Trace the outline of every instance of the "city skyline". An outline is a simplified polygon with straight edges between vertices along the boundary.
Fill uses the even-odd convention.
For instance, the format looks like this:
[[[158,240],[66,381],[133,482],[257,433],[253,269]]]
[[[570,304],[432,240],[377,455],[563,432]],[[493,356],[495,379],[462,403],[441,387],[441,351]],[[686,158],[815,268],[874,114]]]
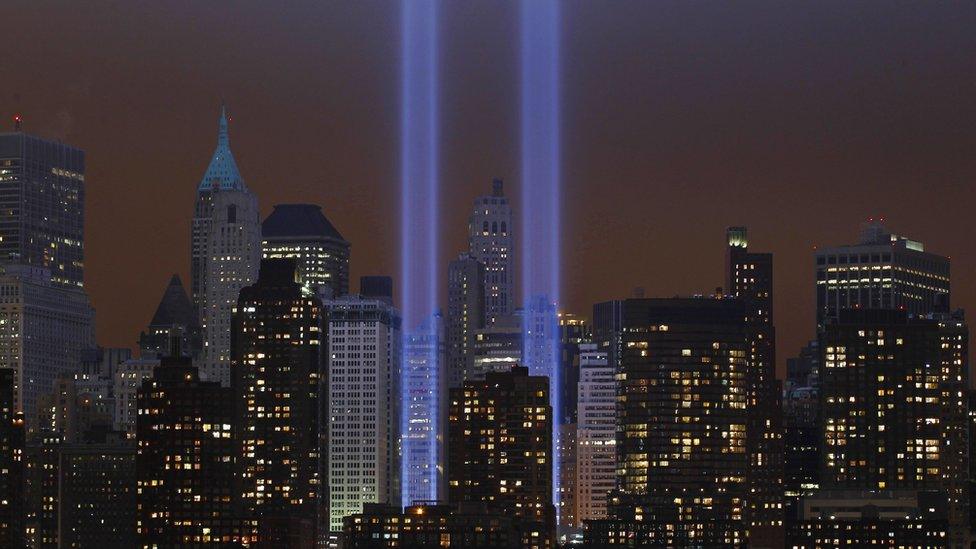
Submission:
[[[907,6],[874,14],[841,7],[813,7],[804,21],[782,8],[693,10],[672,5],[624,7],[613,12],[568,2],[564,18],[564,55],[575,61],[564,70],[564,310],[587,317],[591,303],[629,296],[638,285],[651,295],[707,293],[720,284],[721,230],[730,225],[748,225],[756,247],[776,254],[779,369],[813,334],[812,247],[855,243],[860,220],[885,215],[892,231],[925,242],[927,250],[953,258],[953,307],[974,308],[976,289],[964,215],[971,209],[975,115],[970,100],[973,38],[964,33],[974,14],[929,9],[923,19]],[[4,42],[11,54],[11,86],[0,97],[4,124],[22,112],[25,132],[67,142],[87,152],[85,283],[98,313],[98,340],[106,346],[134,346],[172,272],[189,282],[187,205],[212,150],[214,112],[222,97],[229,105],[235,154],[251,189],[260,197],[262,219],[280,202],[316,203],[353,246],[350,276],[396,272],[396,102],[389,96],[397,75],[396,42],[361,37],[395,35],[398,13],[393,4],[285,10],[261,33],[270,52],[224,49],[242,31],[254,31],[263,11],[244,4],[230,21],[204,7],[192,11],[198,25],[186,28],[161,25],[186,41],[149,41],[141,48],[119,48],[118,68],[94,66],[105,47],[132,45],[131,28],[156,38],[162,30],[140,26],[145,19],[176,23],[172,8],[122,6],[120,14],[136,15],[134,26],[97,25],[98,40],[88,45],[64,18],[42,6],[18,12]],[[443,101],[442,266],[464,246],[467,203],[502,176],[519,213],[517,45],[496,37],[517,32],[517,8],[503,6],[444,6]],[[17,37],[27,29],[61,33],[58,43],[77,47],[49,50]],[[300,72],[302,58],[322,62],[326,78]],[[55,83],[28,72],[27,58],[58,76]],[[248,83],[248,73],[265,69],[280,84]],[[500,60],[480,72],[464,67],[471,58]],[[299,16],[309,20],[286,37],[283,29]],[[637,71],[642,85],[612,85]],[[862,30],[857,42],[843,41],[843,31]],[[108,7],[95,5],[88,17],[111,15]],[[133,267],[125,277],[117,266],[120,255]],[[598,61],[607,54],[619,59],[613,68]],[[727,89],[725,96],[701,90]],[[601,116],[587,115],[595,104]]]

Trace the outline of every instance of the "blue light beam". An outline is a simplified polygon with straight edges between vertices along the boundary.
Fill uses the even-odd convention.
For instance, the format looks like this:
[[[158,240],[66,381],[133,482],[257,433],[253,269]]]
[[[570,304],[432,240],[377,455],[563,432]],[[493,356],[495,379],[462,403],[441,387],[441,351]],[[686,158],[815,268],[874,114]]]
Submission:
[[[559,478],[558,445],[561,373],[558,369],[558,311],[560,299],[560,160],[560,8],[558,0],[522,0],[520,4],[521,50],[521,168],[522,190],[522,290],[525,313],[523,319],[523,339],[524,359],[532,374],[549,376],[550,383],[550,400],[553,416],[553,505],[559,509]]]
[[[437,0],[405,0],[402,5],[401,120],[401,263],[403,332],[401,374],[401,485],[402,503],[407,506],[415,500],[438,500],[442,483],[438,471],[442,423],[440,411],[443,392],[438,389],[443,378],[438,346],[423,337],[437,309],[438,290],[438,228],[439,146]]]

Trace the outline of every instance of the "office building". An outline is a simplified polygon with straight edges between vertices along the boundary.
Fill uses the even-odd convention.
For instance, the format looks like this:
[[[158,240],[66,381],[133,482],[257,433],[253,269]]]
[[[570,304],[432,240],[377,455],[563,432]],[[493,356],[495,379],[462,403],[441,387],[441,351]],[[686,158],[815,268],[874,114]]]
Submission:
[[[514,259],[515,240],[512,208],[504,194],[503,181],[495,178],[492,183],[492,194],[480,196],[475,199],[469,221],[469,251],[472,257],[484,266],[485,276],[485,324],[490,325],[500,317],[514,313],[514,284],[515,280]]]
[[[56,505],[59,546],[74,548],[95,547],[109,543],[119,547],[136,547],[136,449],[134,445],[123,445],[116,443],[74,444],[63,445],[58,448],[57,487]]]
[[[443,318],[435,313],[413,331],[404,335],[402,382],[403,394],[403,421],[401,426],[402,440],[403,489],[402,500],[404,508],[416,502],[443,501],[446,497],[446,484],[443,474],[446,455],[445,437],[447,421],[447,379],[437,365],[444,364],[445,350]]]
[[[969,518],[967,481],[969,470],[967,442],[968,330],[960,314],[913,318],[902,310],[842,310],[837,320],[828,324],[820,339],[824,354],[820,391],[822,423],[821,490],[831,492],[934,492],[942,495],[953,543],[958,543],[968,528]]]
[[[522,547],[529,548],[553,547],[555,543],[555,510],[553,504],[553,423],[548,380],[541,376],[530,376],[527,367],[515,367],[506,372],[488,372],[483,380],[466,380],[462,387],[450,391],[448,472],[449,478],[449,501],[455,504],[471,501],[487,503],[495,507],[497,513],[515,517],[522,540]]]
[[[48,392],[59,374],[76,372],[88,351],[95,348],[93,320],[94,312],[86,295],[79,289],[54,283],[47,270],[21,265],[8,265],[0,268],[0,367],[15,370],[15,398],[17,410],[24,413],[29,434],[36,430],[37,400],[40,395]]]
[[[48,271],[52,285],[77,289],[83,288],[84,253],[85,153],[81,150],[63,143],[49,140],[19,132],[0,134],[0,213],[0,264],[18,264]]]
[[[264,259],[276,259],[287,258],[296,260],[298,282],[313,289],[328,288],[332,298],[349,294],[349,267],[350,245],[323,213],[320,206],[312,204],[280,204],[274,206],[274,210],[263,222],[261,227],[263,255]]]
[[[651,531],[668,531],[668,543],[684,544],[694,540],[707,546],[746,544],[748,530],[745,518],[748,494],[749,374],[752,328],[745,320],[748,310],[742,301],[734,299],[674,298],[670,299],[629,299],[623,302],[622,353],[618,381],[617,434],[617,486],[623,493],[616,496],[624,502],[608,518],[627,521],[630,514],[644,516]],[[647,515],[637,509],[654,509]]]
[[[783,469],[784,447],[782,417],[782,386],[776,378],[776,336],[773,311],[773,259],[771,253],[754,252],[749,249],[747,228],[743,227],[729,227],[726,232],[726,294],[745,304],[747,321],[751,331],[750,338],[749,363],[747,373],[747,410],[749,418],[747,429],[747,448],[749,463],[747,479],[749,496],[746,511],[749,544],[753,547],[781,547],[785,541]]]
[[[818,248],[815,253],[817,325],[820,330],[843,309],[900,309],[912,314],[920,315],[936,312],[948,312],[950,292],[950,258],[925,251],[923,243],[888,232],[882,221],[872,219],[862,225],[859,242],[854,245]]]
[[[296,261],[292,259],[267,259],[262,261],[258,281],[241,290],[234,316],[232,359],[232,386],[236,402],[235,424],[239,447],[240,495],[244,514],[259,521],[261,544],[310,548],[314,546],[320,490],[319,467],[319,436],[321,321],[321,304],[308,287],[297,282]]]
[[[231,317],[240,290],[253,282],[257,275],[261,256],[261,229],[257,199],[246,187],[230,148],[226,111],[222,108],[218,128],[217,147],[198,188],[191,233],[191,259],[192,299],[199,316],[203,345],[200,374],[203,379],[220,382],[225,387],[230,385]]]
[[[476,331],[485,328],[485,274],[484,265],[468,253],[463,253],[449,263],[447,279],[448,283],[446,330],[447,368],[448,386],[452,388],[458,387],[472,375]]]
[[[616,384],[613,368],[609,363],[607,353],[595,344],[581,344],[579,361],[580,377],[578,384],[578,421],[576,429],[576,514],[577,526],[581,526],[583,521],[607,518],[607,496],[615,486],[616,464],[615,448]]]
[[[585,319],[571,313],[560,313],[558,317],[559,329],[559,360],[558,365],[560,388],[560,395],[559,399],[561,408],[558,418],[564,423],[577,423],[578,384],[580,379],[580,346],[585,343],[589,343],[592,336],[591,328]]]
[[[557,516],[557,532],[559,543],[563,544],[575,533],[578,522],[577,515],[578,507],[577,464],[577,425],[573,423],[562,423],[557,426],[557,438],[555,442],[555,458],[558,465],[554,474],[556,481],[556,496],[554,500]]]
[[[136,439],[136,428],[138,412],[138,391],[145,380],[151,378],[155,368],[161,365],[161,358],[141,359],[128,359],[117,366],[113,381],[113,390],[115,409],[113,416],[113,430],[121,433],[126,439]]]
[[[232,432],[236,400],[231,389],[214,382],[202,381],[188,358],[166,357],[155,370],[152,377],[144,381],[138,393],[137,445],[136,464],[137,487],[136,506],[138,546],[143,548],[201,546],[257,541],[256,528],[252,522],[241,520],[236,502],[235,460],[241,454]]]
[[[197,356],[202,346],[199,320],[192,303],[187,295],[179,275],[173,274],[155,311],[146,329],[140,334],[139,343],[141,358],[145,359],[158,358],[169,355],[173,338],[179,338],[182,352],[189,357]]]
[[[494,323],[483,328],[475,330],[473,351],[471,359],[472,365],[468,379],[484,379],[486,373],[494,371],[501,372],[507,371],[523,362],[523,345],[522,322],[521,314],[498,317]]]
[[[392,305],[391,284],[388,277],[376,277],[373,281],[386,280],[371,287],[368,282],[360,285],[369,290],[372,296],[346,296],[324,302],[329,354],[327,379],[329,395],[328,426],[329,439],[328,456],[329,529],[333,532],[341,532],[344,516],[362,512],[365,503],[399,504],[401,500],[400,490],[401,344],[401,316]]]

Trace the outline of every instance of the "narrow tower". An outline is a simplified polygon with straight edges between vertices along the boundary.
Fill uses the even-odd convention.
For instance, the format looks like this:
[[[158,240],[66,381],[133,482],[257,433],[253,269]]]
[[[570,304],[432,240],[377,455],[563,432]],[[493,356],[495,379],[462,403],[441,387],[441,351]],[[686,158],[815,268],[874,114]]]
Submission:
[[[256,278],[261,256],[261,229],[257,199],[245,185],[229,146],[227,110],[222,106],[219,123],[217,146],[199,187],[192,227],[191,273],[193,302],[199,315],[203,339],[201,377],[228,386],[230,382],[231,314],[241,288],[251,284]]]

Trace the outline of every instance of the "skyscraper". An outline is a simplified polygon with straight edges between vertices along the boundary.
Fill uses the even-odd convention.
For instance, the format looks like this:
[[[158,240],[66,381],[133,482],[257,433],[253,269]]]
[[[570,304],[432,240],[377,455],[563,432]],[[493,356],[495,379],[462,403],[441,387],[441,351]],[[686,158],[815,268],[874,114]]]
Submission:
[[[234,314],[232,361],[232,386],[236,403],[235,421],[240,469],[240,494],[244,514],[258,520],[261,543],[299,548],[314,547],[320,489],[319,466],[319,434],[321,322],[321,304],[308,287],[297,282],[296,259],[267,259],[262,261],[258,281],[241,290]]]
[[[596,344],[580,344],[578,395],[578,407],[576,465],[576,519],[581,523],[585,520],[601,519],[607,517],[607,497],[615,485],[616,461],[615,418],[616,396],[616,384],[613,367],[609,364],[606,351],[599,350]]]
[[[349,293],[349,265],[350,245],[333,225],[323,214],[320,206],[312,204],[280,204],[274,206],[274,211],[261,223],[263,255],[264,259],[291,258],[296,260],[298,281],[312,288],[328,287],[333,297],[345,295]]]
[[[558,418],[564,423],[577,423],[578,384],[580,380],[580,352],[581,345],[590,343],[592,336],[591,328],[585,319],[570,313],[559,313],[559,362],[560,400],[561,410]]]
[[[773,319],[773,254],[749,251],[746,227],[730,227],[726,233],[726,278],[727,292],[745,305],[750,332],[749,366],[747,378],[749,424],[747,428],[747,449],[749,457],[748,480],[749,497],[747,501],[746,517],[750,547],[781,547],[785,540],[783,505],[784,500],[783,473],[784,444],[782,422],[781,386],[776,377],[776,335]]]
[[[83,287],[84,246],[85,154],[81,150],[66,144],[47,140],[20,132],[0,134],[0,256],[0,264],[16,263],[49,270],[52,284],[77,288]]]
[[[198,546],[256,540],[253,525],[240,521],[235,500],[235,460],[239,454],[232,430],[235,402],[232,390],[214,382],[202,381],[189,358],[164,358],[151,377],[144,382],[138,393],[137,448],[136,460],[137,494],[136,500],[137,530],[140,547],[173,547]]]
[[[85,293],[76,287],[55,284],[46,269],[21,265],[8,265],[0,268],[0,334],[0,368],[9,368],[15,371],[15,400],[18,411],[23,411],[29,433],[35,431],[37,414],[36,404],[39,396],[48,392],[59,374],[76,372],[87,352],[95,347],[93,322],[94,312]]]
[[[529,548],[553,547],[555,542],[555,511],[552,500],[553,423],[548,380],[541,376],[530,376],[527,367],[515,367],[506,372],[488,372],[484,380],[466,380],[461,388],[452,389],[449,413],[449,499],[454,504],[470,501],[489,503],[499,513],[516,517],[522,537],[522,547]]]
[[[913,314],[926,314],[934,312],[948,312],[950,292],[950,263],[949,258],[926,252],[922,243],[891,233],[884,228],[883,220],[872,219],[862,225],[859,244],[816,249],[815,258],[817,325],[821,330],[830,319],[835,319],[841,310],[851,308],[874,309],[901,309]]]
[[[250,284],[256,277],[261,256],[261,229],[257,199],[244,184],[229,145],[228,122],[225,111],[222,107],[218,128],[217,146],[209,165],[199,185],[192,226],[191,259],[192,298],[199,315],[203,341],[201,377],[230,386],[231,317],[240,289]]]
[[[485,267],[485,306],[484,311],[486,324],[493,324],[499,317],[512,314],[514,310],[514,229],[512,208],[504,194],[503,181],[495,178],[492,183],[492,194],[480,196],[475,199],[469,222],[469,253]]]
[[[473,367],[473,351],[476,339],[476,331],[485,327],[485,274],[484,265],[468,253],[462,253],[448,265],[448,294],[446,335],[447,339],[447,368],[448,386],[452,388],[460,386],[471,374]]]
[[[623,323],[617,414],[617,487],[640,509],[649,528],[665,537],[644,538],[649,542],[683,545],[724,546],[746,544],[749,453],[747,448],[749,416],[750,325],[744,321],[748,311],[741,301],[732,299],[676,298],[668,299],[628,299],[622,303]],[[615,519],[626,520],[626,508],[611,513]]]
[[[403,493],[402,498],[405,507],[417,502],[443,501],[446,496],[446,483],[443,478],[445,451],[447,380],[437,368],[437,364],[442,364],[445,352],[443,320],[439,313],[427,318],[423,324],[404,337],[403,360],[402,437]]]
[[[172,343],[171,338],[176,337],[180,339],[180,347],[187,356],[195,356],[201,348],[199,320],[187,295],[179,275],[173,274],[162,296],[155,312],[146,329],[140,334],[139,345],[142,358],[146,359],[155,357],[168,356]]]
[[[952,545],[960,542],[968,527],[968,452],[967,445],[968,329],[960,315],[933,315],[927,318],[912,318],[903,310],[842,310],[837,321],[828,323],[820,341],[824,356],[821,378],[822,433],[821,488],[826,493],[847,492],[847,499],[856,499],[868,491],[894,493],[938,492],[947,511]]]
[[[401,354],[401,317],[392,304],[389,279],[385,280],[384,289],[369,288],[369,283],[361,284],[377,296],[371,297],[349,295],[324,302],[329,354],[327,379],[329,398],[327,492],[329,496],[330,531],[336,532],[342,529],[344,516],[362,512],[365,503],[400,504],[400,445],[401,381],[400,376]]]

